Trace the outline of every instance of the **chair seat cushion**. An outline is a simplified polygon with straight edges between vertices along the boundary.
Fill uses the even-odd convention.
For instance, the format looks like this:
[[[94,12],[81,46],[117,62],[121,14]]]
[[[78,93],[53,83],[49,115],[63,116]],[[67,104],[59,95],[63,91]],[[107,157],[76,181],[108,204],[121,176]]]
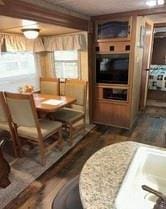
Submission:
[[[42,120],[39,120],[39,125],[41,129],[42,136],[45,138],[52,134],[57,132],[57,129],[61,127],[62,125],[62,123],[57,121],[53,121],[44,119],[40,119]],[[17,131],[19,136],[28,138],[37,139],[38,137],[38,133],[36,127],[31,127],[19,126],[17,129]]]
[[[55,113],[55,118],[56,120],[68,123],[71,123],[78,120],[83,117],[84,117],[84,113],[79,111],[74,110],[70,108],[64,108],[60,110]]]
[[[7,131],[11,130],[9,128],[8,122],[0,122],[0,129]]]

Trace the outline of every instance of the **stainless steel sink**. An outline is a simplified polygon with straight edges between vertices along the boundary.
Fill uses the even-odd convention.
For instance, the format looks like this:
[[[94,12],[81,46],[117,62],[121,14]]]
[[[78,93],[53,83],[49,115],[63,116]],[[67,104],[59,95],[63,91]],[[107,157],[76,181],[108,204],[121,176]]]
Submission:
[[[155,203],[157,198],[153,195],[145,191],[140,187],[143,185],[147,185],[161,192],[166,194],[166,151],[161,150],[153,148],[141,147],[139,147],[133,159],[124,179],[115,201],[115,208],[118,209],[152,209]]]

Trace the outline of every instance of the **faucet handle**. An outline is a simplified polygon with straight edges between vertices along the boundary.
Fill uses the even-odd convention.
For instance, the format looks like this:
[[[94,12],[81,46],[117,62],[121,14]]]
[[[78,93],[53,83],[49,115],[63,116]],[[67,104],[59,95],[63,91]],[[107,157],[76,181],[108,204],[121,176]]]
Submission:
[[[159,197],[156,202],[156,204],[155,204],[153,209],[166,209],[166,196],[160,192],[153,189],[145,185],[142,185],[142,187],[144,190],[149,192],[157,196],[158,197]]]
[[[161,199],[162,201],[166,202],[166,196],[162,193],[156,190],[155,190],[148,186],[144,185],[142,185],[142,189],[151,193],[155,195]]]

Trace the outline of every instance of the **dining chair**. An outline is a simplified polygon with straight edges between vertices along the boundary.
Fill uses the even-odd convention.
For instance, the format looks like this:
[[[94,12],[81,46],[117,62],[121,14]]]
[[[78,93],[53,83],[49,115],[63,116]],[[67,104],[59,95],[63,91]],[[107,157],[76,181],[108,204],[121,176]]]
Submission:
[[[76,102],[75,104],[70,106],[71,107],[66,107],[56,112],[55,113],[55,119],[62,122],[64,125],[69,134],[69,142],[72,143],[72,139],[74,134],[81,130],[85,128],[86,111],[87,93],[87,82],[82,80],[70,79],[71,80],[66,80],[65,85],[65,96],[70,96],[76,98]],[[81,125],[77,126],[75,126],[80,120],[83,120],[83,123]]]
[[[16,157],[19,155],[19,150],[20,146],[19,141],[17,141],[16,133],[15,132],[13,123],[11,117],[9,109],[5,99],[4,94],[3,92],[0,92],[0,129],[9,133],[10,134],[13,147],[14,153]]]
[[[40,93],[43,94],[58,95],[60,95],[60,79],[54,78],[40,78]]]
[[[61,133],[62,127],[62,123],[57,121],[53,121],[46,119],[39,119],[37,113],[37,112],[34,101],[33,94],[18,94],[5,92],[6,101],[7,101],[15,127],[17,131],[17,135],[22,139],[22,138],[33,144],[35,144],[39,146],[40,155],[41,157],[41,161],[42,165],[45,165],[45,159],[46,151],[48,151],[52,148],[58,145],[58,147],[62,149],[63,143],[62,135]],[[53,137],[54,141],[53,143],[47,143],[48,145],[46,146],[47,139],[51,137]],[[57,135],[58,133],[58,138],[55,138],[56,133]]]

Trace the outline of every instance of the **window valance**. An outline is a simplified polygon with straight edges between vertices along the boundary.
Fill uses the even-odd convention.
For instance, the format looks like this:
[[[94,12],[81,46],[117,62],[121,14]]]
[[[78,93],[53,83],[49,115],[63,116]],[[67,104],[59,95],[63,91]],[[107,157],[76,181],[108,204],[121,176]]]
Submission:
[[[43,38],[44,42],[45,50],[48,51],[65,50],[86,50],[87,48],[87,37],[86,33],[76,33],[74,34],[67,35],[51,36],[45,37]]]
[[[50,36],[46,36],[42,38],[38,37],[37,39],[28,39],[23,36],[24,35],[14,34],[0,34],[0,51],[15,52],[19,52],[28,51],[35,52],[50,51],[50,52],[58,50],[81,50],[83,51],[87,49],[87,34],[85,33],[75,33],[73,34],[68,35]]]
[[[14,52],[25,51],[38,52],[45,51],[43,43],[41,38],[40,37],[36,39],[33,40],[25,38],[23,35],[11,34],[0,34],[0,47],[1,51]]]

